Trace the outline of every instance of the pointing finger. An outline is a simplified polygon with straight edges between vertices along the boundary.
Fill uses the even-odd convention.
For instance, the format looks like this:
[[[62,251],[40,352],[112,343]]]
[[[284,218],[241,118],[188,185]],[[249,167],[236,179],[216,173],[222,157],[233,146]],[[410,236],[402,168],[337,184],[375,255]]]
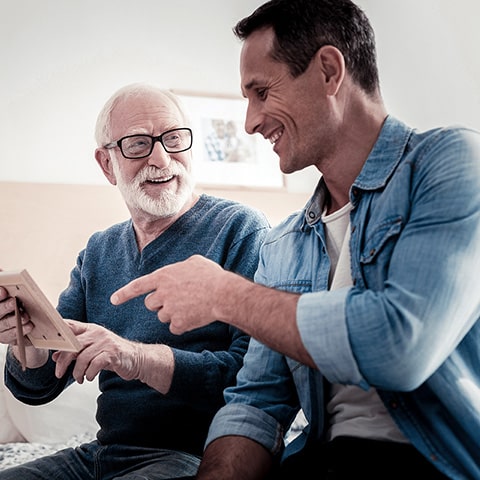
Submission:
[[[137,297],[155,290],[156,281],[155,280],[154,273],[153,273],[140,277],[130,282],[116,291],[111,295],[110,300],[113,305],[119,305],[124,303],[127,301]]]

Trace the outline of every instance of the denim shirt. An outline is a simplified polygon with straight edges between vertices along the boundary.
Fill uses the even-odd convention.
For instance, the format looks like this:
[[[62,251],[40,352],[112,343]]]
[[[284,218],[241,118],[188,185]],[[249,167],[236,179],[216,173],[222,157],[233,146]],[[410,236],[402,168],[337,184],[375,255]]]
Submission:
[[[262,248],[255,281],[271,287],[301,294],[297,309],[297,324],[303,342],[318,368],[312,369],[280,354],[252,339],[235,387],[225,389],[226,405],[215,415],[206,444],[223,435],[242,435],[257,441],[274,454],[282,453],[284,435],[299,409],[303,409],[309,425],[283,452],[285,457],[298,450],[310,439],[323,440],[328,426],[325,414],[326,382],[356,385],[365,389],[374,387],[397,425],[410,442],[445,474],[455,479],[480,478],[480,294],[478,277],[480,270],[480,133],[461,127],[441,128],[419,133],[389,115],[363,168],[350,190],[350,200],[354,208],[350,215],[350,246],[353,286],[328,292],[329,261],[321,216],[325,187],[322,180],[303,211],[293,214],[270,232]]]

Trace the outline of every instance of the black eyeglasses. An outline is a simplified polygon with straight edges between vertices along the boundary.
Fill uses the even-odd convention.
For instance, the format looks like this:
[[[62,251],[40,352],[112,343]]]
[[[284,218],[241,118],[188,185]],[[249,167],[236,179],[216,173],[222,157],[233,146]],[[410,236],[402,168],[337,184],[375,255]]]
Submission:
[[[152,153],[156,141],[160,142],[167,153],[179,153],[188,150],[192,147],[193,135],[190,128],[178,128],[169,130],[156,137],[144,134],[131,135],[123,137],[117,141],[104,145],[104,148],[110,149],[118,146],[123,156],[128,159],[139,159],[147,157]]]

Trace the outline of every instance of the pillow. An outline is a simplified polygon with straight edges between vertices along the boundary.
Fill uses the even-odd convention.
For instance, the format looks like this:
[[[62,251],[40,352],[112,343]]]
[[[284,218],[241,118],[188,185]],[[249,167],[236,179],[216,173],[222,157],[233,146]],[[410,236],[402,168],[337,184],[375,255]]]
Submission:
[[[7,390],[4,384],[3,377],[4,379],[4,371],[5,357],[7,349],[7,345],[3,344],[0,344],[0,375],[1,373],[0,389],[0,443],[5,443],[25,441],[24,437],[19,432],[9,414],[6,403]]]
[[[96,400],[99,394],[98,381],[98,376],[91,382],[86,381],[82,384],[75,383],[71,385],[54,400],[47,404],[39,406],[26,405],[18,400],[6,389],[5,394],[5,401],[8,413],[15,426],[23,437],[29,442],[46,443],[56,443],[65,442],[74,436],[87,434],[93,440],[98,429],[98,425],[95,419],[96,407]]]

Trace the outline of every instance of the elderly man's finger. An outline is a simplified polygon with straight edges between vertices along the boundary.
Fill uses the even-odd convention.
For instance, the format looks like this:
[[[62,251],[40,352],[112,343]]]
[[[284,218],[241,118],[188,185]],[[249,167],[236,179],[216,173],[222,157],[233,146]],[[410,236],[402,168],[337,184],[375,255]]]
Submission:
[[[64,375],[67,370],[70,363],[76,359],[76,354],[68,352],[58,351],[53,353],[52,358],[56,363],[55,372],[56,378],[60,378]]]

